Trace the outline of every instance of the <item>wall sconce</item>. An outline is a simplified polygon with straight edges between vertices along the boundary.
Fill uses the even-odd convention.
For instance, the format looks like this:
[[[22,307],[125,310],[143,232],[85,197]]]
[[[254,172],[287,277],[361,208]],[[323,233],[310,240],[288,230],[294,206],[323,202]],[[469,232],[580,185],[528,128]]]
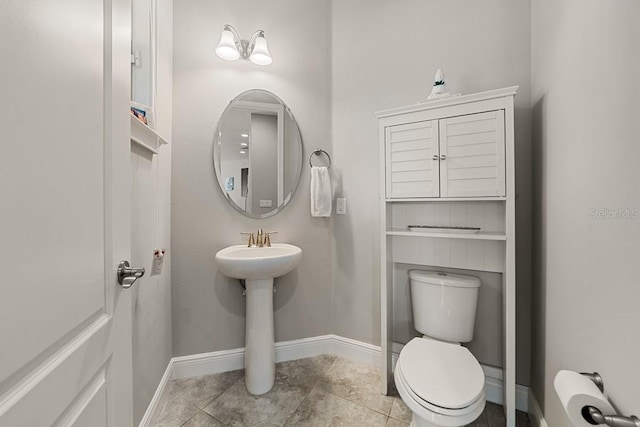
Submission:
[[[226,24],[221,34],[220,40],[215,50],[216,54],[221,58],[229,61],[238,59],[249,60],[258,65],[268,65],[272,63],[272,59],[265,39],[263,30],[256,31],[251,37],[249,41],[241,39],[236,30],[231,25]]]

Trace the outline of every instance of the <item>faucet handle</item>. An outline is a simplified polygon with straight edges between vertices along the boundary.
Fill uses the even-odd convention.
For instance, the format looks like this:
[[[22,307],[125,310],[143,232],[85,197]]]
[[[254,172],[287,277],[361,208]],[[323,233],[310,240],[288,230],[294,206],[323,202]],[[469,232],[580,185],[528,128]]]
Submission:
[[[249,247],[253,247],[257,244],[255,242],[254,233],[252,232],[242,232],[239,234],[245,235],[249,235],[248,243],[247,246]]]
[[[268,232],[265,232],[264,243],[264,245],[269,247],[271,246],[270,235],[273,234],[277,234],[277,231],[272,231]]]

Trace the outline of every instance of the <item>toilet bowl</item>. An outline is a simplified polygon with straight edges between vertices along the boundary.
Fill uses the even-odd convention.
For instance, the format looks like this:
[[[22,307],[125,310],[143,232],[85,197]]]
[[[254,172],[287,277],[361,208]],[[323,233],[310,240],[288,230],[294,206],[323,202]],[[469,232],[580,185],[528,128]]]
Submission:
[[[411,427],[448,427],[463,426],[472,422],[481,414],[485,407],[484,374],[480,365],[467,348],[458,345],[424,338],[414,338],[402,350],[394,371],[395,384],[401,398],[413,413]]]
[[[415,329],[426,336],[411,339],[401,351],[394,373],[395,384],[402,399],[412,412],[412,427],[452,427],[463,426],[472,422],[481,414],[485,406],[484,373],[479,363],[468,349],[458,343],[472,340],[477,304],[477,299],[480,282],[476,277],[428,271],[412,270],[409,274],[411,281],[412,308]]]

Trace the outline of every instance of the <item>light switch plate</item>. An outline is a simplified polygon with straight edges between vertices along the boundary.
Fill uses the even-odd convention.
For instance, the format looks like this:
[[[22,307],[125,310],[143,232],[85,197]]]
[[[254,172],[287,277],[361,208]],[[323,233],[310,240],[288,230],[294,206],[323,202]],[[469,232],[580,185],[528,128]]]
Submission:
[[[336,214],[338,214],[342,215],[346,214],[346,198],[337,198],[336,201]]]
[[[272,206],[272,200],[260,200],[260,207],[263,208],[271,208]]]

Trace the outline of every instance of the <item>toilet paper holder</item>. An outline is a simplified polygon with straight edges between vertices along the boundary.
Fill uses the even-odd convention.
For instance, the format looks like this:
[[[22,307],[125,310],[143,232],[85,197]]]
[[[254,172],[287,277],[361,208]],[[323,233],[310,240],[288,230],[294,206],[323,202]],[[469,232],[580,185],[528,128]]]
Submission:
[[[605,424],[611,427],[640,427],[640,419],[633,415],[629,417],[614,415],[603,415],[601,411],[597,408],[592,406],[585,406],[582,410],[582,417],[589,423],[595,425],[600,425]],[[591,373],[580,373],[588,378],[598,387],[601,392],[604,392],[604,385],[602,377],[596,372]]]
[[[604,385],[603,380],[599,373],[597,372],[590,373],[582,372],[580,374],[590,379],[598,388],[601,392],[604,392]]]

